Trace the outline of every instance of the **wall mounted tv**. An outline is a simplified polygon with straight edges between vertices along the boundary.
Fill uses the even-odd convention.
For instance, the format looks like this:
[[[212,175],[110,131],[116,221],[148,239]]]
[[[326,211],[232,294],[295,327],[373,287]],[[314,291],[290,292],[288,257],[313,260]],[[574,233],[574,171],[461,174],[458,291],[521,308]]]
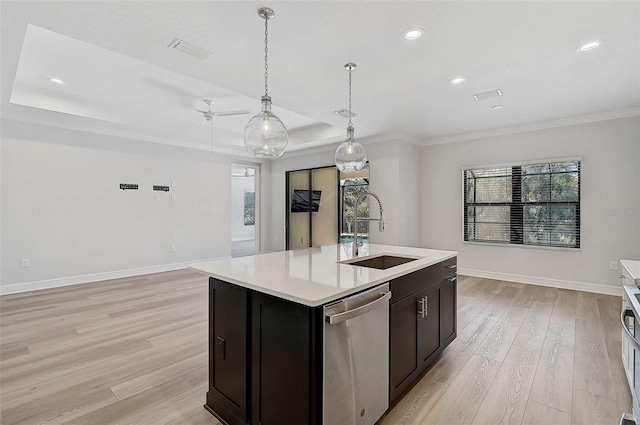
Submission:
[[[309,203],[309,190],[303,189],[294,189],[293,194],[291,205],[291,213],[300,212],[310,212]],[[321,194],[321,190],[313,190],[311,196],[311,212],[318,212],[320,203]]]

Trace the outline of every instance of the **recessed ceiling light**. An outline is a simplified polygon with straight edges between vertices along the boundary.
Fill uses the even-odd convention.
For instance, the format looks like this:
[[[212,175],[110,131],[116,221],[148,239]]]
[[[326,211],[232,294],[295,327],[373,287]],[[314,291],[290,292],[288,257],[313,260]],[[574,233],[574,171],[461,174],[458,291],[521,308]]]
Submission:
[[[454,85],[458,85],[464,83],[466,80],[467,79],[463,76],[456,76],[458,77],[454,77],[449,80],[450,84]]]
[[[410,29],[409,29],[403,33],[404,38],[408,40],[415,40],[421,37],[424,31],[422,28],[412,28]]]
[[[48,78],[51,83],[60,84],[64,84],[64,81],[58,78],[54,77],[49,77],[51,78]]]
[[[503,108],[503,105],[499,104],[497,105],[493,105],[491,108],[494,110],[498,110]]]
[[[581,52],[589,51],[597,48],[601,45],[601,41],[599,40],[592,40],[594,41],[587,42],[577,47],[577,50]]]

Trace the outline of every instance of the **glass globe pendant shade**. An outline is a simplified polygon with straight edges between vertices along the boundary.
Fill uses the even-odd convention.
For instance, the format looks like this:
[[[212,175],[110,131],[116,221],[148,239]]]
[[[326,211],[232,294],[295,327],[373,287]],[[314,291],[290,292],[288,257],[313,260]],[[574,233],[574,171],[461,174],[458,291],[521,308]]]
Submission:
[[[364,167],[367,160],[365,148],[353,138],[353,127],[348,127],[347,132],[348,136],[346,140],[339,145],[335,152],[334,158],[338,171],[347,173],[361,171]]]
[[[285,126],[279,118],[271,112],[271,98],[268,96],[262,96],[262,107],[260,112],[250,119],[245,128],[244,133],[244,142],[246,149],[250,151],[255,157],[264,157],[277,158],[282,156],[285,151],[288,144],[288,134]]]

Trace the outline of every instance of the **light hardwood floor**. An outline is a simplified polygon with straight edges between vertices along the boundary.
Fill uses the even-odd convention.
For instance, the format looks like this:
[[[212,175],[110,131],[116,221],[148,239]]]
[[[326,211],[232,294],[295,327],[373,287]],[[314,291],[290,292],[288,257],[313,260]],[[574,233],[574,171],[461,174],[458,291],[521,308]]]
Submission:
[[[0,389],[1,421],[2,425],[29,424],[215,425],[220,423],[202,408],[207,388],[207,279],[199,274],[183,270],[0,297]],[[460,276],[458,284],[458,337],[416,386],[381,420],[380,424],[544,424],[617,425],[623,411],[631,411],[631,402],[620,360],[620,298],[616,297]]]

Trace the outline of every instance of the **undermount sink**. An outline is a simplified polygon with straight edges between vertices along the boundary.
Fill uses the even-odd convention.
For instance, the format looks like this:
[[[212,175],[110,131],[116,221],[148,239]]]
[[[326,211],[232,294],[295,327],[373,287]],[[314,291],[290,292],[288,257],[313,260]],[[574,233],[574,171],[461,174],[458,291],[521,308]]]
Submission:
[[[381,255],[379,256],[366,258],[361,260],[350,260],[342,262],[342,264],[347,264],[355,266],[365,267],[379,269],[383,270],[413,261],[417,260],[417,258],[412,258],[402,257],[390,255]]]

